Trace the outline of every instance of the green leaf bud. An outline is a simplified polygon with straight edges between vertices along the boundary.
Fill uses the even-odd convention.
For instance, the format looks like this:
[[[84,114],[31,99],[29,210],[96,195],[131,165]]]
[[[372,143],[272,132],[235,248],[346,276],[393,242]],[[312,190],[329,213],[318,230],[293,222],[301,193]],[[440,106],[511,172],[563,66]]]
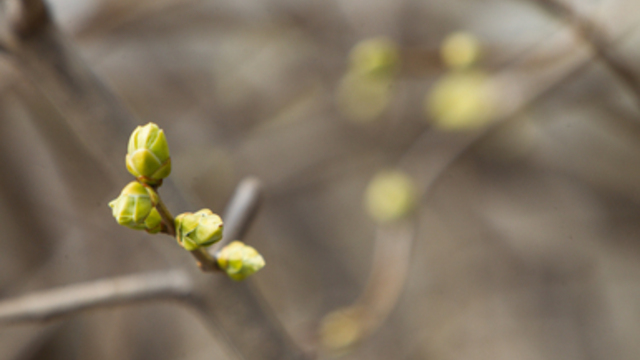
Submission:
[[[223,228],[223,221],[219,216],[213,213],[208,209],[203,209],[195,213],[184,213],[179,215],[175,218],[176,236],[179,243],[187,250],[192,251],[204,246],[208,246],[218,241],[222,238]]]
[[[498,94],[494,84],[486,73],[479,71],[460,71],[447,74],[437,81],[424,99],[424,108],[429,120],[433,122],[434,126],[441,130],[448,131],[460,131],[475,130],[491,123],[497,114],[497,104]]]
[[[230,278],[237,281],[240,281],[257,272],[265,266],[265,262],[262,256],[258,253],[256,249],[239,241],[234,241],[221,249],[217,256],[217,263],[220,268],[225,271]]]
[[[413,180],[405,173],[398,171],[384,171],[377,174],[371,181],[366,191],[365,202],[365,206],[371,216],[376,220],[380,222],[387,222],[400,219],[409,214],[413,209],[416,203],[417,192]]]
[[[171,170],[171,160],[168,145],[163,131],[154,123],[149,123],[144,126],[138,126],[133,132],[129,140],[128,148],[128,152],[126,156],[126,166],[129,172],[140,181],[152,185],[157,185],[161,184],[162,180],[170,174]]]
[[[323,346],[337,355],[344,354],[352,347],[362,339],[365,334],[366,329],[365,318],[365,309],[358,305],[350,307],[338,309],[328,314],[322,319],[320,327],[320,341]]]
[[[440,50],[442,59],[445,65],[452,69],[465,69],[475,64],[481,56],[481,46],[477,37],[471,33],[463,32],[456,32],[447,36],[443,42]]]
[[[157,200],[157,194],[150,188],[143,185],[135,180],[124,187],[119,197],[109,203],[114,217],[119,224],[137,230],[146,230],[152,233],[156,233],[160,231],[162,221],[160,215],[154,207]]]
[[[395,75],[400,65],[400,55],[396,43],[390,39],[385,37],[378,37],[365,40],[358,43],[351,51],[349,55],[350,65],[350,72],[359,74],[364,76],[381,77],[391,77]]]

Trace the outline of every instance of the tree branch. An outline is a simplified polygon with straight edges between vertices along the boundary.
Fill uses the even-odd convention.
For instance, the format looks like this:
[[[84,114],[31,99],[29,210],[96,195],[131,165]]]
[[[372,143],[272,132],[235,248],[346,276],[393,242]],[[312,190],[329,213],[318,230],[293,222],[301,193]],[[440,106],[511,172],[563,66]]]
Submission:
[[[411,262],[411,251],[416,238],[416,221],[412,219],[392,224],[378,226],[374,249],[374,253],[369,277],[365,286],[358,299],[350,305],[337,309],[324,318],[321,330],[322,344],[327,350],[340,352],[347,348],[353,347],[374,333],[385,321],[395,307],[405,285]]]
[[[44,321],[90,309],[131,303],[140,301],[161,300],[171,299],[176,300],[188,300],[194,289],[193,282],[186,272],[179,270],[172,270],[126,276],[71,285],[49,290],[31,293],[17,298],[0,301],[0,323],[14,323],[28,321]]]
[[[220,249],[232,241],[241,239],[244,235],[255,216],[262,200],[262,184],[259,179],[252,177],[247,177],[242,180],[236,189],[224,212],[224,231],[222,240],[208,248],[210,255],[215,256]]]
[[[0,44],[7,52],[14,63],[51,102],[65,118],[72,129],[76,132],[88,151],[97,159],[103,160],[106,165],[111,164],[110,158],[119,158],[131,126],[140,123],[135,118],[89,68],[59,31],[52,20],[45,4],[42,0],[6,0],[1,3]]]
[[[538,0],[537,3],[554,16],[561,17],[570,24],[581,37],[585,41],[592,47],[596,54],[618,79],[621,82],[633,93],[638,106],[640,109],[640,79],[638,75],[625,61],[612,51],[612,46],[613,41],[609,39],[606,33],[601,26],[591,19],[582,15],[562,0]]]

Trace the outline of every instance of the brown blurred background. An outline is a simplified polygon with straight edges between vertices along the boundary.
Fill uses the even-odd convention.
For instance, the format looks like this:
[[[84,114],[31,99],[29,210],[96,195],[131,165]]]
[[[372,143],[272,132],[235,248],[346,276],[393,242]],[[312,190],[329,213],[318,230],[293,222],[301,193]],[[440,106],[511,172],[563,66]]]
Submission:
[[[368,181],[380,170],[398,167],[413,177],[421,191],[428,190],[416,210],[416,235],[409,261],[409,271],[396,303],[380,327],[346,352],[321,352],[321,358],[454,360],[637,359],[640,355],[640,111],[635,74],[640,74],[639,3],[631,0],[577,0],[565,3],[581,17],[599,25],[596,44],[574,18],[537,0],[138,0],[50,0],[58,24],[85,61],[143,123],[153,121],[165,129],[173,157],[173,186],[160,191],[175,214],[187,210],[180,199],[221,212],[239,180],[253,174],[265,183],[265,202],[246,240],[263,254],[268,265],[252,279],[293,338],[305,347],[318,347],[317,330],[326,314],[357,301],[372,270],[377,225],[362,205]],[[192,259],[169,238],[117,227],[106,204],[121,191],[85,151],[95,141],[71,130],[63,116],[34,84],[38,76],[26,74],[8,56],[0,57],[0,297],[5,298],[66,284],[139,272],[194,265]],[[223,336],[212,335],[194,313],[172,302],[150,302],[87,312],[44,324],[23,324],[0,327],[0,359],[233,359]],[[423,108],[424,97],[448,69],[440,59],[439,49],[446,35],[462,30],[477,36],[484,52],[477,67],[498,83],[498,105],[491,122],[479,128],[445,132],[433,126]],[[365,121],[352,119],[340,105],[340,85],[349,69],[349,52],[359,41],[384,35],[398,46],[400,66],[388,94],[388,105]],[[110,157],[123,179],[126,143],[121,142]]]

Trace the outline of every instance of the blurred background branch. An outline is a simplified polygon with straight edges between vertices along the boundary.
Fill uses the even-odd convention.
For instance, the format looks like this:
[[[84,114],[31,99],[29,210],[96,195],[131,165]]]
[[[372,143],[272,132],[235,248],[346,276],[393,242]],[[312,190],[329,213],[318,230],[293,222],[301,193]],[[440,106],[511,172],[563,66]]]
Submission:
[[[635,96],[637,104],[640,108],[640,80],[638,77],[637,71],[630,67],[626,60],[622,58],[616,53],[615,44],[615,39],[611,39],[604,29],[595,21],[586,14],[575,9],[572,5],[568,4],[563,0],[540,0],[539,4],[551,14],[569,23],[575,30],[594,50],[598,57],[612,72]]]
[[[72,285],[56,289],[36,292],[20,297],[0,302],[0,323],[11,323],[27,321],[44,321],[90,309],[120,305],[143,301],[172,300],[187,300],[194,290],[192,281],[186,272],[177,270],[168,271],[145,274],[139,274]]]

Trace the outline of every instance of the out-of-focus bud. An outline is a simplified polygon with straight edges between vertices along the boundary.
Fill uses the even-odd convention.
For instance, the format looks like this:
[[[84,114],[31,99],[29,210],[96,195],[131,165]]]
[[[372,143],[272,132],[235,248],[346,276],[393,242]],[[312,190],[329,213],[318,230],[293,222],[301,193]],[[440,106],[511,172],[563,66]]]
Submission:
[[[371,181],[366,191],[365,201],[365,205],[368,212],[374,219],[380,222],[387,222],[399,219],[409,214],[413,209],[416,203],[417,192],[413,180],[405,173],[398,171],[384,171],[377,174]]]
[[[262,256],[258,253],[256,249],[239,241],[233,241],[220,250],[217,256],[217,262],[219,267],[226,272],[228,276],[234,280],[239,281],[257,272],[265,266],[265,262]]]
[[[218,241],[222,238],[223,230],[223,221],[219,216],[213,213],[208,209],[203,209],[195,213],[184,213],[179,215],[175,218],[176,234],[178,242],[188,251],[192,251],[204,246],[208,246]]]
[[[160,231],[162,221],[160,215],[153,205],[157,202],[157,194],[151,189],[143,185],[136,181],[134,181],[126,185],[119,196],[108,204],[112,209],[112,213],[117,222],[121,225],[138,230],[146,230],[151,233],[156,233]]]
[[[326,315],[322,320],[320,327],[320,339],[323,346],[337,355],[345,352],[362,338],[363,333],[362,314],[362,310],[358,307],[345,308],[334,311]]]
[[[396,45],[391,39],[383,37],[378,37],[365,40],[358,43],[351,51],[349,56],[350,64],[350,72],[363,76],[384,77],[390,77],[396,74],[399,68],[400,60],[399,52]]]
[[[126,157],[126,166],[129,172],[133,175],[140,181],[154,186],[161,184],[162,180],[170,174],[171,170],[171,160],[168,145],[163,131],[154,123],[149,123],[144,126],[138,126],[134,131],[129,139],[128,150]]]
[[[435,83],[425,99],[424,105],[426,113],[430,116],[435,126],[442,130],[453,131],[474,130],[488,124],[493,118],[496,112],[496,97],[495,90],[488,76],[478,71],[449,73]]]
[[[476,63],[480,57],[481,53],[481,48],[480,43],[476,37],[472,34],[464,32],[456,32],[447,36],[443,42],[441,48],[441,56],[444,64],[453,69],[461,69],[466,68]]]

